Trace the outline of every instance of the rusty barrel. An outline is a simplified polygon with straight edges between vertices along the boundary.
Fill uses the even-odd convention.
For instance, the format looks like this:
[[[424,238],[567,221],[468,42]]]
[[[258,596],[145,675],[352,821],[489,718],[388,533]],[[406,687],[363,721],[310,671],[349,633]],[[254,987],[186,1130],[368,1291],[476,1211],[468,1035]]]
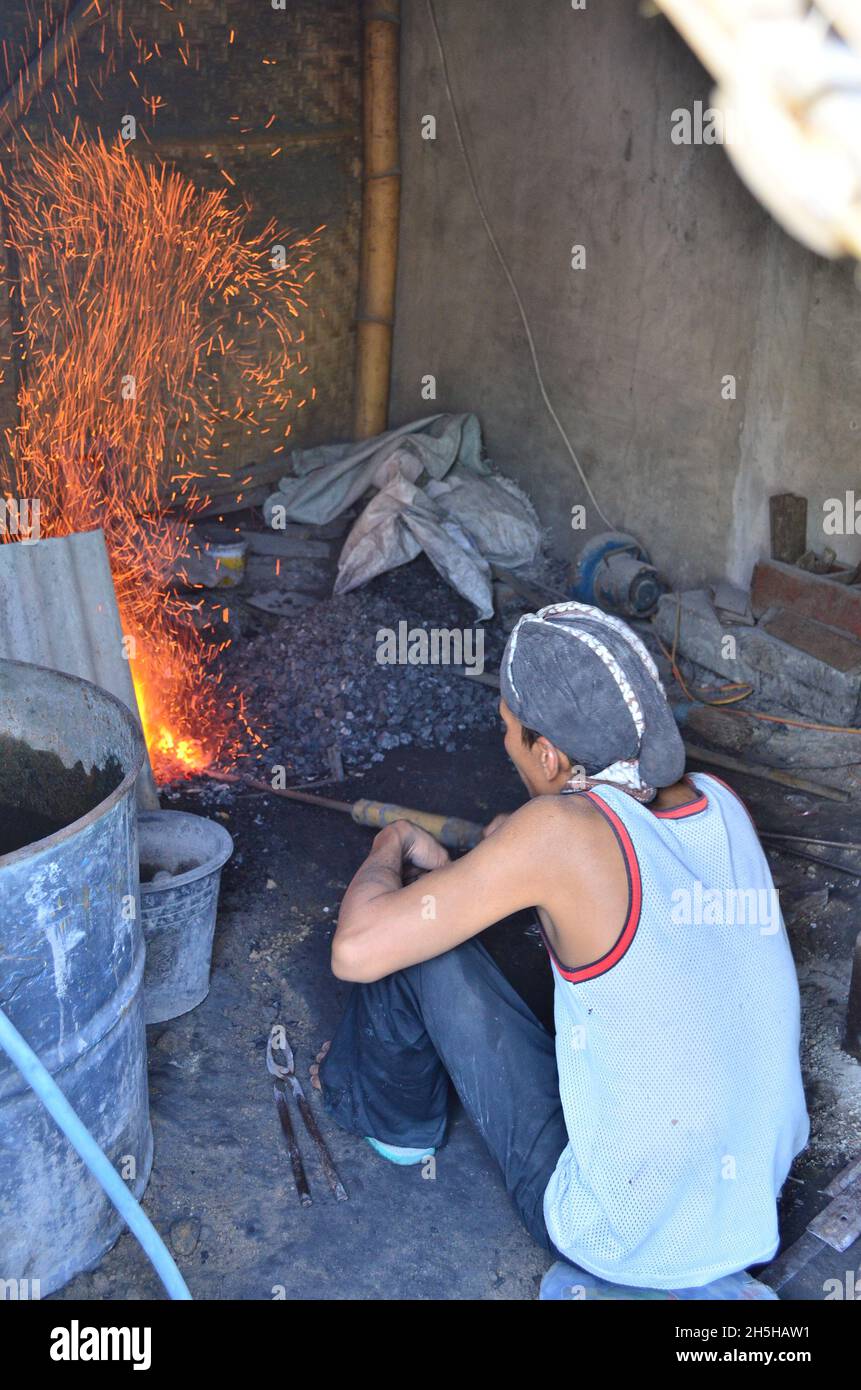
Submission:
[[[152,1135],[149,1118],[142,986],[144,954],[138,895],[135,783],[145,758],[141,732],[127,708],[112,695],[82,679],[24,663],[0,660],[0,1007],[38,1055],[79,1116],[137,1197],[145,1188],[152,1164]],[[120,1234],[123,1224],[106,1196],[5,1054],[0,1050],[0,1281],[18,1297],[45,1296],[100,1260]]]

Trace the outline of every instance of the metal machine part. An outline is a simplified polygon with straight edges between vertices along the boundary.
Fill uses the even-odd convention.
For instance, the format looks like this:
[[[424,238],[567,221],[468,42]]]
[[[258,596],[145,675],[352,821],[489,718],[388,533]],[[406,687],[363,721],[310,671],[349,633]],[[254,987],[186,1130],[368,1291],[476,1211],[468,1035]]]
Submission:
[[[669,588],[660,578],[646,551],[634,537],[625,533],[609,531],[598,534],[585,542],[571,573],[571,597],[624,617],[645,618],[656,610],[659,598]]]

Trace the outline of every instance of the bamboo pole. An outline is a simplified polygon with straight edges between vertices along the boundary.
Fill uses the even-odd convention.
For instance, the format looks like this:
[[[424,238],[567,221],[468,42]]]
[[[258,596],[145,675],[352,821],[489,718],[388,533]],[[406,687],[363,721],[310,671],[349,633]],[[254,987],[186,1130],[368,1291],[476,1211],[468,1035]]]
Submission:
[[[364,0],[363,112],[364,154],[362,228],[358,314],[354,438],[367,439],[384,431],[387,426],[398,251],[400,192],[399,144],[399,80],[400,0]]]

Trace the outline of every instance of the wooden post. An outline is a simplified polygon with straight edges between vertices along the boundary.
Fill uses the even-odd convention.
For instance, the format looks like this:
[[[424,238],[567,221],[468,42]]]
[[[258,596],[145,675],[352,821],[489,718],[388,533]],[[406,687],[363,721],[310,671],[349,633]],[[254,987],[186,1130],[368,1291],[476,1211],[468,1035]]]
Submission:
[[[861,1062],[861,933],[855,943],[848,1001],[846,1029],[843,1042],[843,1049]]]
[[[807,549],[807,498],[789,493],[771,495],[769,500],[771,539],[771,559],[793,565]]]
[[[358,314],[354,438],[367,439],[384,431],[387,427],[399,236],[400,183],[399,152],[399,80],[400,0],[364,0],[363,114],[364,151],[362,233]]]

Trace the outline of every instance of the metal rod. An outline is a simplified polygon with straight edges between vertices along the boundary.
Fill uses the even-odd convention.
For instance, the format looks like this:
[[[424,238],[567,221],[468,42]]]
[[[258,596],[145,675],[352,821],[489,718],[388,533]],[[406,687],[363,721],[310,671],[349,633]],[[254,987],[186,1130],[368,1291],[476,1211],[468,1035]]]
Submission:
[[[207,773],[203,774],[210,780],[243,786],[256,791],[282,797],[312,805],[317,805],[352,815],[353,803],[310,794],[293,788],[275,788],[265,782],[252,778],[247,778],[227,773]]]
[[[829,859],[825,859],[813,854],[807,853],[791,846],[780,847],[775,845],[772,852],[791,856],[836,871],[853,878],[861,878],[861,869],[857,868],[853,869]]]
[[[277,1111],[286,1143],[297,1193],[303,1206],[310,1206],[313,1201],[299,1148],[296,1139],[283,1082],[275,1079],[273,1090]]]
[[[704,749],[685,741],[684,748],[689,757],[706,765],[719,767],[745,775],[804,791],[823,798],[843,803],[850,801],[849,793],[841,789],[827,786],[782,770],[744,762],[729,755]]]
[[[355,803],[328,798],[289,788],[277,789],[264,782],[227,773],[205,773],[210,780],[245,786],[259,792],[279,796],[311,805],[319,806],[353,815]],[[861,843],[826,839],[810,836],[799,836],[758,830],[759,838],[790,844],[815,845],[852,851],[861,851]],[[833,863],[828,863],[829,867],[842,870],[849,875],[853,871]],[[815,858],[814,862],[825,864],[829,862]],[[854,876],[861,876],[860,872]]]
[[[853,851],[861,851],[861,843],[826,839],[809,836],[799,836],[761,830],[758,832],[761,838],[790,843],[811,844]]]
[[[301,1088],[295,1094],[300,1113],[310,1136],[316,1145],[322,1169],[333,1193],[338,1201],[348,1201],[348,1194],[341,1181],[326,1142],[318,1127],[316,1119]]]

